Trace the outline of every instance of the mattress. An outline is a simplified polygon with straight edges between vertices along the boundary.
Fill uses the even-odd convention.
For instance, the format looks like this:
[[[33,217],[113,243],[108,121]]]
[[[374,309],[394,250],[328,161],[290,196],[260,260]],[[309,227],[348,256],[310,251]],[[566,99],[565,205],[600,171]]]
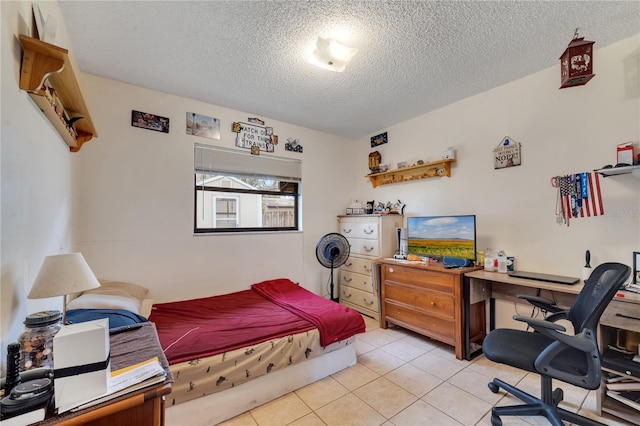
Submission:
[[[170,366],[174,379],[172,387],[172,392],[167,398],[167,404],[171,406],[203,396],[229,389],[263,376],[323,355],[351,344],[355,344],[355,336],[324,347],[320,345],[320,338],[318,329],[311,330],[265,341],[245,348],[241,348],[212,356],[178,363]]]
[[[356,334],[366,331],[361,315],[349,308],[318,296],[286,279],[277,279],[254,284],[251,289],[224,295],[155,305],[149,318],[156,324],[159,339],[175,380],[172,393],[169,399],[169,406],[205,395],[225,390],[269,373],[333,351],[353,343]]]

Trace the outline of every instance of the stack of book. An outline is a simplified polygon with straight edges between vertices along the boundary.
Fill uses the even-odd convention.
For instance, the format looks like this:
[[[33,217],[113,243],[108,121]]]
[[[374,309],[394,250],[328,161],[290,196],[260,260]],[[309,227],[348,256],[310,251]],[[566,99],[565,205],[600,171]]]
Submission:
[[[610,374],[606,381],[606,394],[610,397],[636,410],[640,411],[640,381],[634,380],[627,377],[613,374]]]
[[[149,386],[163,382],[166,377],[166,372],[162,367],[157,357],[155,357],[144,362],[111,372],[107,392],[103,395],[69,406],[59,409],[58,413],[66,411],[78,411],[110,400],[115,398]]]

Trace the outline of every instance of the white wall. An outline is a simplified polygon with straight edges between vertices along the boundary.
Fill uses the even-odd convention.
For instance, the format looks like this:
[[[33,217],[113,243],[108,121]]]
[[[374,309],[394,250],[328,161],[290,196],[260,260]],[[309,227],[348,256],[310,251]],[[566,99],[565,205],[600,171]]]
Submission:
[[[437,161],[445,148],[451,146],[456,149],[457,159],[453,165],[452,176],[381,186],[374,190],[365,176],[368,172],[368,154],[373,151],[368,137],[357,142],[357,166],[355,192],[360,199],[382,201],[400,200],[406,204],[405,216],[463,214],[477,214],[478,249],[502,249],[515,258],[518,269],[581,277],[586,249],[590,250],[592,257],[591,266],[608,261],[618,261],[632,266],[632,252],[640,250],[640,179],[627,175],[601,179],[605,216],[570,220],[570,227],[556,225],[555,217],[556,190],[549,185],[552,176],[590,171],[616,162],[616,144],[629,141],[635,142],[636,153],[640,152],[640,34],[594,52],[594,77],[587,85],[559,90],[559,65],[386,129],[389,142],[376,148],[382,154],[382,162],[393,166],[400,161]],[[494,170],[492,151],[507,135],[522,145],[522,166]],[[496,301],[497,326],[517,326],[510,318],[516,312],[513,303]],[[522,305],[519,312],[529,312],[530,308]]]
[[[336,218],[350,202],[350,169],[349,140],[262,117],[266,125],[272,127],[280,142],[273,155],[302,159],[302,216],[303,232],[257,234],[193,235],[194,207],[193,149],[195,142],[234,148],[236,134],[231,131],[232,121],[245,121],[254,115],[124,84],[95,76],[85,75],[83,89],[100,138],[84,145],[78,155],[81,171],[78,183],[78,233],[77,246],[99,277],[140,283],[150,288],[152,296],[157,302],[207,296],[248,288],[250,284],[267,279],[287,277],[318,293],[322,293],[329,273],[315,258],[315,244],[321,236],[337,229]],[[188,135],[185,129],[187,111],[221,119],[220,141]],[[169,134],[131,127],[131,109],[171,118]],[[289,137],[299,138],[304,150],[303,154],[284,151],[284,144]]]
[[[25,299],[45,255],[80,250],[99,277],[132,281],[149,286],[153,297],[160,301],[203,296],[235,290],[262,279],[287,276],[320,293],[329,274],[315,259],[315,244],[322,234],[336,230],[336,215],[343,213],[351,198],[406,202],[408,215],[477,213],[479,247],[501,248],[517,258],[519,267],[570,275],[579,275],[585,250],[590,248],[595,264],[611,259],[631,263],[631,252],[640,250],[640,180],[625,176],[602,180],[606,216],[572,221],[570,228],[554,224],[555,191],[549,185],[550,176],[585,171],[615,162],[614,145],[620,142],[640,140],[639,60],[640,35],[595,52],[595,78],[584,87],[558,90],[559,70],[555,67],[381,131],[389,131],[389,143],[379,148],[385,162],[434,160],[446,146],[456,147],[458,159],[452,177],[385,186],[374,190],[364,176],[368,173],[369,138],[355,142],[263,117],[284,143],[287,137],[300,138],[305,154],[286,153],[279,145],[276,155],[303,158],[303,232],[286,234],[193,236],[193,142],[233,147],[232,121],[244,121],[253,115],[83,74],[79,78],[100,137],[85,144],[79,153],[72,154],[26,93],[17,90],[21,51],[16,34],[31,34],[31,2],[2,2],[2,53],[1,240],[0,363],[4,363],[6,344],[18,338],[25,315],[43,309],[61,309],[59,298],[34,301]],[[184,129],[187,110],[222,119],[220,142],[186,135]],[[509,169],[493,170],[492,150],[507,134],[523,145],[523,165]],[[171,118],[171,133],[166,134],[130,127],[132,108]],[[43,12],[59,17],[57,44],[70,48],[56,2],[41,2]]]
[[[1,120],[1,231],[0,259],[1,263],[0,313],[0,366],[4,365],[6,358],[6,344],[16,340],[24,327],[23,322],[26,315],[45,309],[62,309],[62,298],[30,300],[26,298],[45,256],[73,250],[75,241],[74,216],[74,159],[67,146],[31,99],[18,85],[22,50],[16,34],[32,34],[31,27],[32,17],[31,2],[0,2],[2,23],[1,27]],[[58,19],[56,43],[65,46],[69,45],[64,22]],[[58,3],[46,2],[39,5],[45,15],[59,16]]]
[[[355,192],[360,199],[392,202],[399,197],[406,204],[405,215],[412,216],[439,214],[477,214],[478,249],[501,249],[516,257],[518,268],[580,277],[586,250],[591,250],[593,266],[606,261],[617,261],[632,265],[632,251],[640,251],[640,179],[627,175],[601,179],[605,216],[571,220],[569,227],[557,225],[555,219],[556,190],[550,186],[550,177],[593,170],[616,162],[616,144],[632,140],[640,153],[640,34],[594,53],[595,76],[587,85],[559,90],[560,73],[559,65],[381,131],[388,131],[389,142],[376,148],[382,154],[382,162],[394,165],[400,161],[436,161],[447,146],[456,148],[457,160],[453,165],[452,176],[381,186],[374,189],[364,176],[368,173],[368,155],[372,150],[368,137],[358,141]],[[492,151],[507,135],[522,145],[522,166],[494,170]]]

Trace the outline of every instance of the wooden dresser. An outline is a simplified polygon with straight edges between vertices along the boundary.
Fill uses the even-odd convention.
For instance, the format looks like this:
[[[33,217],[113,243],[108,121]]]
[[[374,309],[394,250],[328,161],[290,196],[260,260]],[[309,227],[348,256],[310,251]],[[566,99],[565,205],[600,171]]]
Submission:
[[[387,328],[390,322],[455,347],[456,359],[464,359],[464,328],[465,324],[464,313],[463,286],[464,273],[480,269],[476,267],[445,269],[439,264],[432,265],[389,259],[379,259],[375,262],[380,266],[381,308],[381,328]],[[484,330],[485,318],[484,304],[475,304],[470,311],[469,325],[472,330]]]
[[[393,256],[397,249],[397,228],[403,227],[403,216],[396,214],[388,214],[384,215],[356,215],[338,216],[339,233],[346,237],[350,245],[350,256],[340,269],[339,290],[339,302],[378,320],[380,315],[379,304],[379,289],[374,275],[373,260],[379,257],[388,256]]]

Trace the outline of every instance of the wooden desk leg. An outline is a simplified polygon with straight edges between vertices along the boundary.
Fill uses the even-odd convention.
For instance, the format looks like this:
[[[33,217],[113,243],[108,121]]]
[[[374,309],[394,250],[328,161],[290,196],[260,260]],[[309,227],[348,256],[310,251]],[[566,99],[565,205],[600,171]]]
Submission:
[[[489,331],[491,331],[495,329],[495,298],[491,297],[489,301],[489,311],[490,315],[489,322]]]
[[[463,296],[464,310],[463,314],[464,332],[464,338],[463,357],[467,360],[471,360],[470,333],[470,323],[471,319],[470,312],[470,279],[467,277],[463,277]]]

